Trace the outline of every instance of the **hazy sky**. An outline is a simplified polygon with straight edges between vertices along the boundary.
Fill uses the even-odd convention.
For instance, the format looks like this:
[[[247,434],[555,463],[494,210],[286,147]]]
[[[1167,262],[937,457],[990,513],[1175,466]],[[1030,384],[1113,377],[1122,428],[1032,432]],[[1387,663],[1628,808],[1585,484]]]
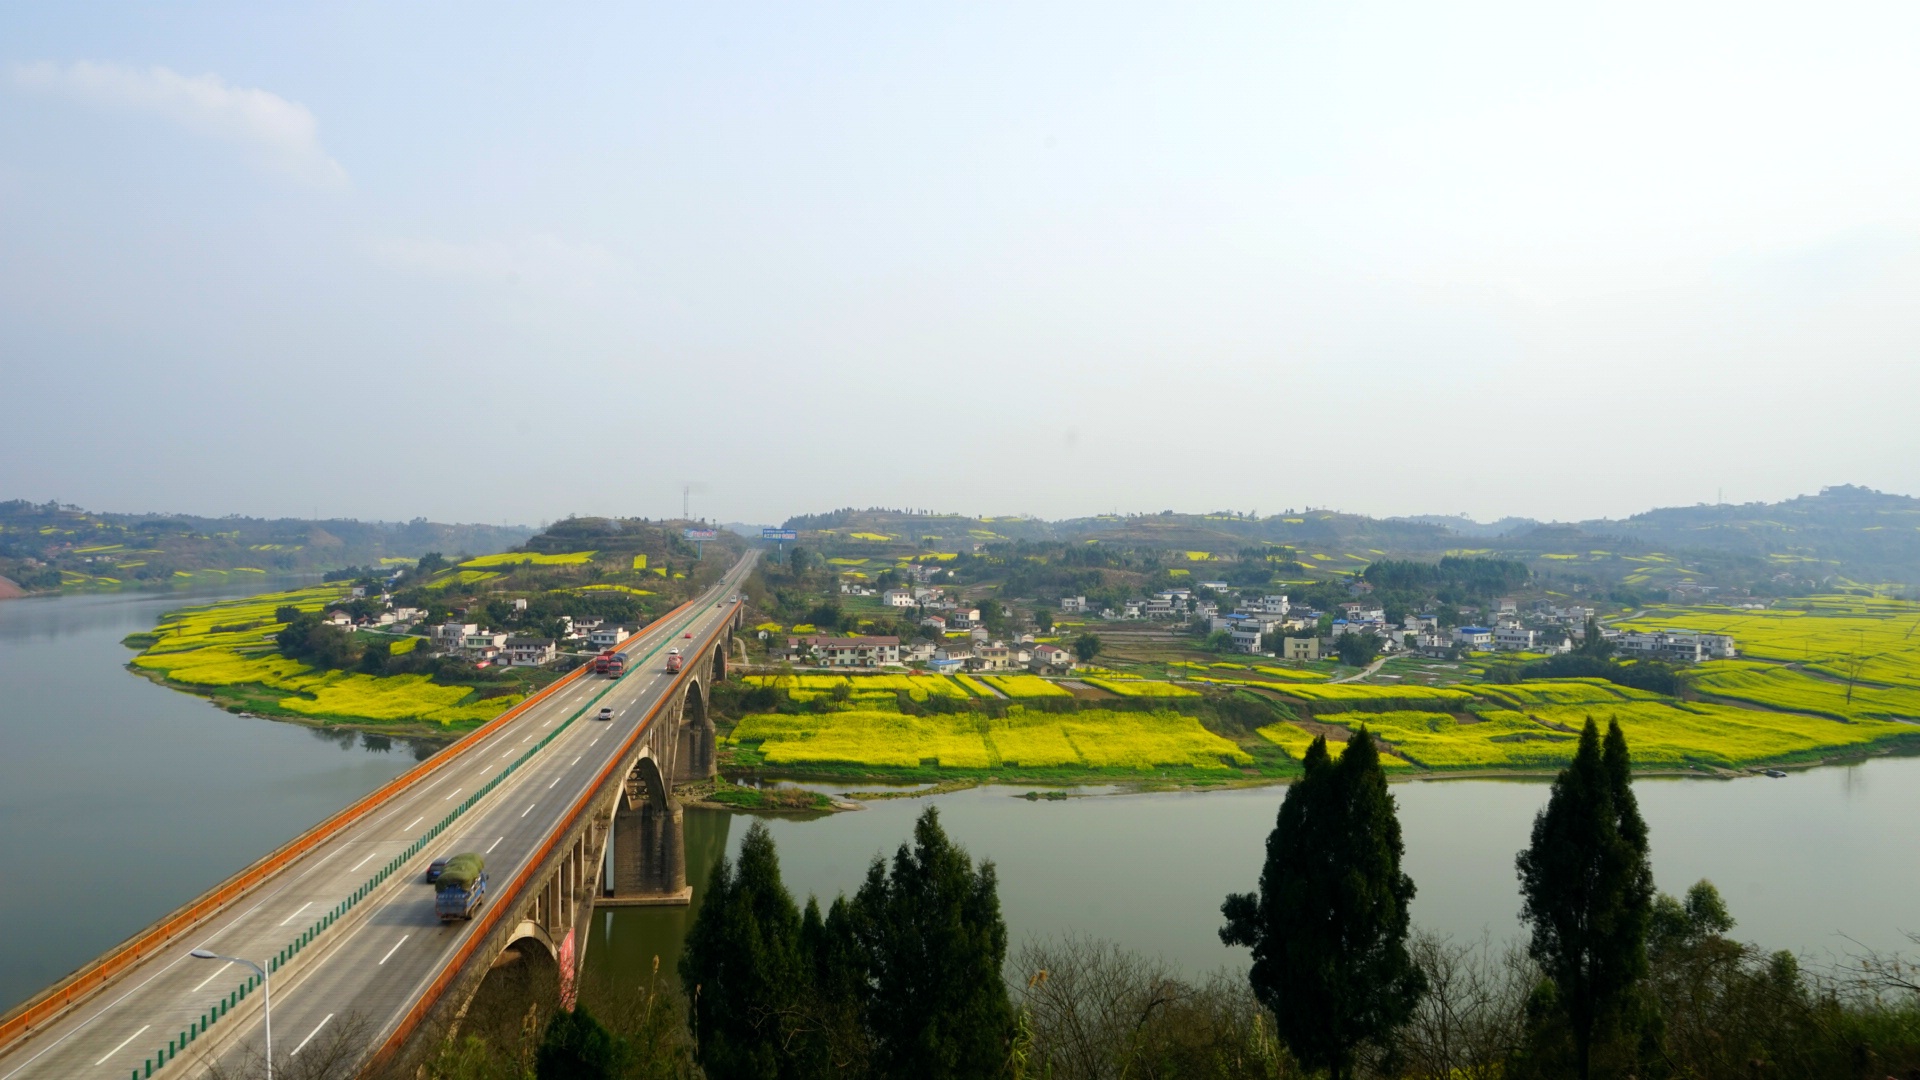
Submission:
[[[1692,501],[1774,499],[1845,481],[1919,492],[1920,8],[1910,4],[1101,4],[559,6],[18,4],[0,7],[0,497],[58,498],[104,509],[532,522],[573,512],[678,514],[682,482],[696,483],[695,514],[758,522],[848,504],[1034,514],[1301,507],[1578,518]]]

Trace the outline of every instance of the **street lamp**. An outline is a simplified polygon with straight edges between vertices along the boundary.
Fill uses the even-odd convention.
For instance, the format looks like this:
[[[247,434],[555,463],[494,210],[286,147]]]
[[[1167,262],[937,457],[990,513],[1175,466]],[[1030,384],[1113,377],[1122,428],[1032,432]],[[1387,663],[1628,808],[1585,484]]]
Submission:
[[[204,960],[218,960],[246,965],[261,976],[263,991],[263,1007],[265,1022],[266,1060],[266,1080],[272,1080],[272,1047],[270,982],[268,972],[260,965],[246,959],[221,955],[200,947],[189,952],[191,957]]]

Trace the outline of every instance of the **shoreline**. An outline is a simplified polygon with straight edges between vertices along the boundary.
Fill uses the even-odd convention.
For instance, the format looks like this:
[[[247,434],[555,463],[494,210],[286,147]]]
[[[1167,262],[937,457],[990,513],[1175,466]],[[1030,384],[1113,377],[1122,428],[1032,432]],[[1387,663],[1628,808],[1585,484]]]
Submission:
[[[772,772],[755,769],[730,770],[723,765],[721,774],[729,783],[744,786],[756,781],[848,786],[845,797],[876,799],[912,798],[988,786],[1013,787],[1025,786],[1060,790],[1092,786],[1116,788],[1107,794],[1203,793],[1289,785],[1298,775],[1223,778],[1219,781],[1133,775],[1034,776],[1025,774],[936,777],[878,774],[870,772],[812,773]],[[1634,779],[1680,779],[1725,781],[1766,776],[1769,770],[1792,774],[1827,767],[1856,764],[1875,759],[1916,755],[1899,743],[1811,760],[1760,762],[1737,767],[1654,765],[1634,767]],[[1498,780],[1552,782],[1561,770],[1550,768],[1507,769],[1476,767],[1389,774],[1389,784]],[[858,791],[860,784],[899,784],[900,791]]]

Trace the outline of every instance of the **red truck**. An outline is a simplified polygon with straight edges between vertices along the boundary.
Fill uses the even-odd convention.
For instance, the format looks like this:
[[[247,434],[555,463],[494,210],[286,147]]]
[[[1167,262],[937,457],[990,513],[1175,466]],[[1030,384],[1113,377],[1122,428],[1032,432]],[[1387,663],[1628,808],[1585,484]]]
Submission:
[[[668,653],[666,659],[666,672],[675,674],[681,670],[683,662],[683,656],[678,648],[671,648]]]
[[[592,661],[594,673],[606,675],[611,678],[618,679],[624,674],[627,664],[627,657],[622,653],[609,650],[597,656]]]

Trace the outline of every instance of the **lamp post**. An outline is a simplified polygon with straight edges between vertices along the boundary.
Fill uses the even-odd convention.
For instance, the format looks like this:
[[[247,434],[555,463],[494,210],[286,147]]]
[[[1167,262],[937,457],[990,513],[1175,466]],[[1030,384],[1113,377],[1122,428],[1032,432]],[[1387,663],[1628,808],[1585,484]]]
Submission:
[[[253,969],[262,978],[266,1050],[266,1080],[272,1080],[272,1048],[270,980],[266,969],[250,960],[217,954],[209,950],[202,948],[191,950],[190,956],[197,959],[208,960],[217,960],[241,964]]]

